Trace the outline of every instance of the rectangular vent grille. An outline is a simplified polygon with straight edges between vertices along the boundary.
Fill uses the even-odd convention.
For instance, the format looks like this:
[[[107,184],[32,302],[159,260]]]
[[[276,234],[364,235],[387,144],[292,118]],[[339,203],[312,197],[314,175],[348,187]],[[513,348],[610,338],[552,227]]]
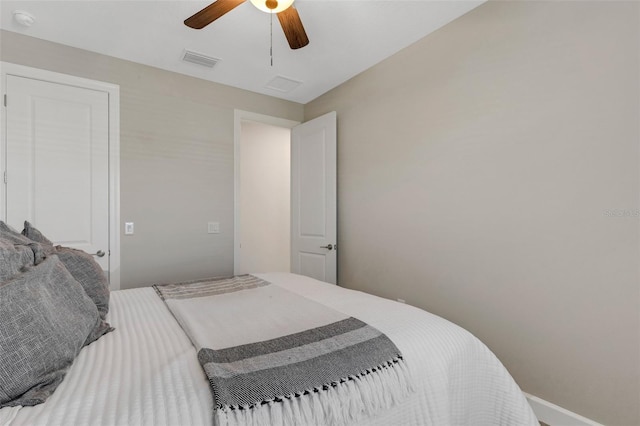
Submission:
[[[271,80],[265,87],[270,89],[285,93],[293,90],[303,83],[295,80],[281,76],[277,76]]]
[[[216,65],[219,59],[215,58],[199,53],[187,50],[186,49],[183,58],[184,61],[189,62],[203,66],[207,67],[212,68]]]

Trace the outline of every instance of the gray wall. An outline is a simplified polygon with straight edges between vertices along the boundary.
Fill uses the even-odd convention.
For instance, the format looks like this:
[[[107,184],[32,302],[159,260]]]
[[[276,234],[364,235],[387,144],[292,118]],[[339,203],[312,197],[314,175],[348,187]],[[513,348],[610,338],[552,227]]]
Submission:
[[[305,106],[305,120],[335,109],[338,114],[339,250],[340,285],[412,303],[460,324],[482,339],[500,358],[524,390],[604,424],[640,425],[639,217],[639,52],[640,4],[617,2],[489,2]]]
[[[41,40],[11,32],[0,31],[0,60],[112,83],[120,85],[121,109],[121,222],[134,221],[135,236],[121,236],[121,283],[124,288],[210,276],[231,275],[233,271],[233,142],[234,108],[300,121],[303,115],[302,105],[217,84],[110,57]],[[207,234],[207,221],[220,221],[222,232],[218,235]]]

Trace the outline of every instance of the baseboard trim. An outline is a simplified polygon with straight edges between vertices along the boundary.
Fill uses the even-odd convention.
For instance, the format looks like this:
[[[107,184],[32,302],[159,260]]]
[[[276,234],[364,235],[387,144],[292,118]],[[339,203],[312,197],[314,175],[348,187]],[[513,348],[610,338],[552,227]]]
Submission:
[[[525,392],[524,394],[537,417],[539,421],[543,422],[551,426],[603,426],[603,425],[594,421],[565,409],[533,395],[528,394]]]

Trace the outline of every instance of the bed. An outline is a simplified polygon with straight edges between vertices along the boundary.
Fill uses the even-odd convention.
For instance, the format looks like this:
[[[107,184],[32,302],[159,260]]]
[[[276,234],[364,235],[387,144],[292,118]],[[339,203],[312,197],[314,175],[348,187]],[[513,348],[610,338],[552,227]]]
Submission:
[[[151,287],[112,292],[107,320],[115,329],[81,350],[60,386],[43,404],[27,407],[7,407],[0,409],[0,424],[14,426],[45,425],[210,425],[214,423],[212,394],[192,343],[163,301]],[[307,277],[284,273],[253,274],[276,286],[368,323],[388,336],[403,354],[413,381],[414,391],[405,399],[391,408],[360,420],[357,425],[538,425],[536,418],[517,384],[490,350],[469,332],[441,318],[414,307],[320,282]]]

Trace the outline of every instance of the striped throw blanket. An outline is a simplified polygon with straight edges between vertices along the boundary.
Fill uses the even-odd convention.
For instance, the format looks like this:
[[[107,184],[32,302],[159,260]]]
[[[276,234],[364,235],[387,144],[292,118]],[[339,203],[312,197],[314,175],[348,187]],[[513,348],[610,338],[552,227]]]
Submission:
[[[401,401],[411,390],[409,374],[401,353],[386,335],[361,321],[253,276],[245,275],[226,279],[217,279],[186,283],[153,286],[195,345],[199,360],[209,380],[214,398],[215,416],[217,425],[341,425],[350,423]]]

